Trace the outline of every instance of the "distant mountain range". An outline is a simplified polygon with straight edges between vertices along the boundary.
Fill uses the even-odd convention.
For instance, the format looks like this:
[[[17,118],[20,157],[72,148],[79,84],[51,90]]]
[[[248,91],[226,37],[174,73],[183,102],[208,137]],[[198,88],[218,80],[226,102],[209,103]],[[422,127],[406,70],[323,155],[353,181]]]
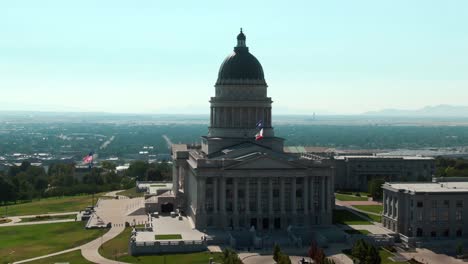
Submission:
[[[363,115],[372,116],[385,116],[404,117],[402,116],[411,117],[468,117],[468,106],[439,105],[434,106],[427,106],[423,108],[414,110],[392,109],[385,109],[377,111],[372,111],[363,113]]]

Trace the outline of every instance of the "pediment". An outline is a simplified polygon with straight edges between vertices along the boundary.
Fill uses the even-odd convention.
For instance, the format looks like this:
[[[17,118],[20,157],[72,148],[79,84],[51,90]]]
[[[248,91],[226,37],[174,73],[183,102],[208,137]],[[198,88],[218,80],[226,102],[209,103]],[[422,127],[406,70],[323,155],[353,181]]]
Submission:
[[[263,169],[265,170],[272,169],[302,169],[306,168],[302,166],[290,161],[278,159],[276,158],[270,157],[266,155],[258,155],[260,156],[247,160],[243,161],[239,163],[226,168],[227,169],[236,169],[234,170],[243,169],[259,170]]]

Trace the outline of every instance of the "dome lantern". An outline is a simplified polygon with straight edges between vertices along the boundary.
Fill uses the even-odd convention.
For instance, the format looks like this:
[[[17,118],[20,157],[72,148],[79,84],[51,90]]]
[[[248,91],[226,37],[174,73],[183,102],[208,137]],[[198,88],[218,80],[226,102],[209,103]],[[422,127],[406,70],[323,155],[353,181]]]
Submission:
[[[240,28],[240,32],[237,37],[237,47],[246,47],[246,37],[242,30],[242,28]]]

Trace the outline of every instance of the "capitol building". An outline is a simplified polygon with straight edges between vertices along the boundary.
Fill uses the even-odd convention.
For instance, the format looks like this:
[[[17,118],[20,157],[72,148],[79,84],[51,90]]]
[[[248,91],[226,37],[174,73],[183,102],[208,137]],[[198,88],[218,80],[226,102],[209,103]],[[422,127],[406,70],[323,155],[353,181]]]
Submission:
[[[234,50],[221,64],[215,86],[215,94],[210,101],[210,123],[207,135],[201,137],[201,145],[185,144],[176,144],[172,145],[173,171],[173,189],[166,199],[160,198],[160,203],[165,201],[160,210],[172,211],[177,208],[185,213],[197,229],[212,228],[254,228],[260,230],[286,229],[290,225],[300,226],[327,225],[332,224],[332,209],[334,205],[333,184],[334,169],[330,160],[313,156],[287,153],[283,151],[284,139],[275,136],[272,113],[272,100],[267,94],[268,88],[262,66],[246,45],[246,35],[241,30]]]

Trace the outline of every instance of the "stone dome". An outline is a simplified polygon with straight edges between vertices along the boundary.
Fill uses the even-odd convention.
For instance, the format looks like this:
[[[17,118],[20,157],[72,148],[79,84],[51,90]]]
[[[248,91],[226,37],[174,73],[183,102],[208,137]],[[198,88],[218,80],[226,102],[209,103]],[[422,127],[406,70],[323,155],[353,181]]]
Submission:
[[[234,52],[227,57],[223,62],[219,70],[218,77],[216,84],[266,84],[264,77],[263,69],[259,61],[250,53],[248,48],[245,44],[245,36],[241,29],[240,33],[237,37],[238,42],[236,47],[234,48]]]

